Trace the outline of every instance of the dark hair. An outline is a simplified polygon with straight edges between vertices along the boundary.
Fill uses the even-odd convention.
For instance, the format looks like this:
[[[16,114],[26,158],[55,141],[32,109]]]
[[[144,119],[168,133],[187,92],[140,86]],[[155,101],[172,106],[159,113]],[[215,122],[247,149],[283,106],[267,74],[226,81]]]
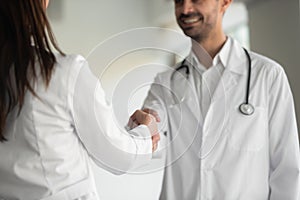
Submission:
[[[24,99],[26,92],[30,91],[35,96],[37,96],[33,88],[33,85],[38,77],[35,67],[36,61],[40,67],[40,73],[44,81],[46,86],[48,86],[50,81],[52,72],[56,61],[55,55],[51,49],[51,44],[60,54],[65,55],[59,48],[55,40],[45,13],[45,4],[44,0],[5,0],[0,2],[0,141],[2,142],[6,140],[4,136],[4,130],[9,113],[17,106],[19,107],[19,114],[24,103]]]

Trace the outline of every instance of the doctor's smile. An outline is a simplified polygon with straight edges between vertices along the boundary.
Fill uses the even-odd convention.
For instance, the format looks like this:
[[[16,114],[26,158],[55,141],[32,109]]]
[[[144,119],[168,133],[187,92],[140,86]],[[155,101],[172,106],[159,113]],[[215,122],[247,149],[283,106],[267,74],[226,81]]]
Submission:
[[[199,14],[190,14],[188,15],[184,15],[180,16],[179,20],[181,23],[182,27],[188,28],[191,25],[197,25],[195,24],[201,21],[203,24],[203,16],[202,16]],[[189,26],[184,26],[187,25]]]

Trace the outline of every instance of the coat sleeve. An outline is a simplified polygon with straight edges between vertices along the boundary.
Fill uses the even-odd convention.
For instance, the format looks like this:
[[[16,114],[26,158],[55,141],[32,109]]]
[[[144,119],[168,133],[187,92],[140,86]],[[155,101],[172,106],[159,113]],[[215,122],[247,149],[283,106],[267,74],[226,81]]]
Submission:
[[[286,75],[282,68],[279,68],[274,75],[269,95],[269,132],[270,172],[269,178],[270,190],[270,200],[300,200],[300,165],[299,144],[297,126],[295,114],[294,105],[292,94]]]
[[[137,127],[128,132],[123,127],[123,125],[118,125],[114,117],[112,108],[106,100],[105,95],[100,83],[90,70],[88,64],[83,58],[79,58],[76,62],[78,66],[74,71],[78,71],[73,77],[74,81],[70,81],[70,85],[71,95],[70,99],[71,110],[77,135],[90,156],[95,162],[99,166],[115,174],[121,174],[136,168],[144,166],[152,158],[152,143],[150,131],[147,126],[143,125]]]

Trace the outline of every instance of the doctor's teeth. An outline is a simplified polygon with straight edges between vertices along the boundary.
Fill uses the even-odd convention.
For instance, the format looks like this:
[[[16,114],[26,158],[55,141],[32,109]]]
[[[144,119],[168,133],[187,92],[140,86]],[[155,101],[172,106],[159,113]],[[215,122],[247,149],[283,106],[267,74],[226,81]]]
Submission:
[[[182,21],[187,24],[191,23],[195,23],[195,22],[199,21],[199,18],[193,18],[191,19],[187,19]]]

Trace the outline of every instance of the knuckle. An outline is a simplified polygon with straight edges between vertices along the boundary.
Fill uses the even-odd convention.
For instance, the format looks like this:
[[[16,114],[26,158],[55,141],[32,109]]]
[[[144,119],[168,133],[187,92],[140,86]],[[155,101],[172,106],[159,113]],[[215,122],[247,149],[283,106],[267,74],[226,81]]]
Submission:
[[[136,110],[133,115],[136,115],[139,111],[140,110]]]
[[[148,113],[150,112],[150,109],[146,108],[142,110],[145,112]]]

